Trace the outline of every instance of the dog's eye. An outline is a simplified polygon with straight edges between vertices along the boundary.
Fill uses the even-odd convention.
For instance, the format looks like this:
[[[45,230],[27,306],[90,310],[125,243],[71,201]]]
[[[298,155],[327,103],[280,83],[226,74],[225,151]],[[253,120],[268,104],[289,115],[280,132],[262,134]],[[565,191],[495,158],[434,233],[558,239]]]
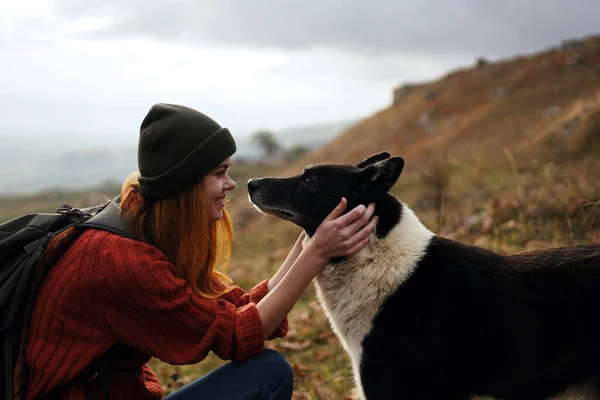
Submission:
[[[304,182],[308,184],[310,184],[311,183],[310,178],[309,179],[308,177],[304,179]]]

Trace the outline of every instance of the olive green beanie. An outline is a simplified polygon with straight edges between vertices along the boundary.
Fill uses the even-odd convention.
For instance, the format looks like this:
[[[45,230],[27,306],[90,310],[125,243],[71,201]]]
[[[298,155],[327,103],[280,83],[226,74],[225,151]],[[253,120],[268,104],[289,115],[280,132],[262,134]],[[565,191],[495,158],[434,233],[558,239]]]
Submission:
[[[153,201],[169,197],[196,184],[222,161],[236,152],[236,145],[231,133],[209,117],[193,109],[180,105],[162,104],[153,105],[141,124],[138,148],[138,166],[140,174],[140,193],[145,200]]]

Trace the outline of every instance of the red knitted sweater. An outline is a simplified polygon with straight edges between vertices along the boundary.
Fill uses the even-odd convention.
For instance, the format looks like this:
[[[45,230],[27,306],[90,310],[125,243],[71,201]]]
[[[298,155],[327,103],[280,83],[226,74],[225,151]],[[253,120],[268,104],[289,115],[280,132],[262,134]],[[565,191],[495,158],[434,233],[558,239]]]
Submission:
[[[43,283],[35,306],[26,356],[30,371],[27,399],[32,399],[76,378],[84,368],[119,341],[148,356],[139,361],[142,372],[129,371],[113,373],[109,384],[111,399],[161,399],[162,389],[155,375],[145,363],[153,356],[170,364],[192,364],[203,360],[211,350],[222,359],[239,360],[260,352],[264,345],[264,333],[256,305],[268,292],[267,281],[263,281],[247,293],[238,287],[215,300],[209,300],[193,293],[185,281],[176,277],[174,267],[159,250],[152,246],[102,231],[90,230],[83,233],[65,253]],[[98,380],[84,386],[80,384],[70,385],[63,391],[61,399],[103,399]],[[269,338],[282,337],[287,333],[287,318]]]

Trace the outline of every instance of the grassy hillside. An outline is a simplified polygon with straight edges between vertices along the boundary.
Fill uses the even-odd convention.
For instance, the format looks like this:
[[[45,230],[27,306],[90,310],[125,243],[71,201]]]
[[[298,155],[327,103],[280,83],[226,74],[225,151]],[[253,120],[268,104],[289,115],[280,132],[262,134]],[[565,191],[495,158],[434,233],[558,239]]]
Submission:
[[[402,101],[362,121],[323,147],[292,164],[267,167],[235,166],[232,171],[239,187],[229,204],[236,222],[236,240],[229,275],[245,289],[275,273],[300,230],[289,223],[259,214],[248,205],[245,183],[249,177],[294,175],[306,164],[325,162],[354,163],[373,153],[387,151],[406,158],[405,170],[392,191],[415,211],[425,224],[436,233],[504,253],[568,244],[600,242],[600,37],[592,37],[563,49],[555,49],[452,72],[436,81],[423,83]],[[290,316],[290,331],[287,338],[268,343],[285,355],[296,371],[296,399],[354,399],[350,367],[347,357],[330,329],[310,287]],[[205,361],[195,366],[173,367],[154,360],[153,365],[168,393],[223,362],[212,355]],[[71,195],[71,202],[86,201],[83,194],[62,194],[52,198],[0,199],[0,219],[30,210],[54,208]]]

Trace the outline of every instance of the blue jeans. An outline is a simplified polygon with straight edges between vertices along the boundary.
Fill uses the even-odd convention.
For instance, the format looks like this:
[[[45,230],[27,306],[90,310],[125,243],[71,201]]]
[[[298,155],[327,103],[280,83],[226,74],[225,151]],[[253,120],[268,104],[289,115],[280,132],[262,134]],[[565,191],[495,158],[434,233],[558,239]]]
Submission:
[[[289,364],[283,356],[274,350],[266,349],[260,354],[239,362],[232,362],[220,367],[169,395],[165,400],[280,400],[291,400],[293,388],[293,371]]]

